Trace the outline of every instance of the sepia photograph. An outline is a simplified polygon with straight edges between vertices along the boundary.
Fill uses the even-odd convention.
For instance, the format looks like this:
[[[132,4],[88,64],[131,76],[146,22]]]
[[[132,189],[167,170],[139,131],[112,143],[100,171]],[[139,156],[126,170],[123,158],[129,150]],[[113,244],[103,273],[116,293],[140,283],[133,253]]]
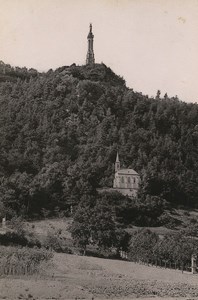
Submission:
[[[114,300],[198,300],[198,0],[0,0],[0,300]]]

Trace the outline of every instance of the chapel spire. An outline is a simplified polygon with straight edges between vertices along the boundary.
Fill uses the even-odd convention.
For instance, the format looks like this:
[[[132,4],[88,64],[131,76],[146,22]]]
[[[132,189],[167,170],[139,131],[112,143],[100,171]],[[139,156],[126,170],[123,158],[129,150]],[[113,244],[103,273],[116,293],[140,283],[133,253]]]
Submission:
[[[117,153],[115,165],[115,171],[116,173],[119,169],[120,171],[120,166],[119,155],[117,151]]]
[[[87,65],[91,65],[95,63],[94,53],[93,46],[93,42],[94,36],[92,32],[92,25],[90,22],[90,29],[89,33],[87,37],[88,41],[88,49],[86,59],[86,63]]]

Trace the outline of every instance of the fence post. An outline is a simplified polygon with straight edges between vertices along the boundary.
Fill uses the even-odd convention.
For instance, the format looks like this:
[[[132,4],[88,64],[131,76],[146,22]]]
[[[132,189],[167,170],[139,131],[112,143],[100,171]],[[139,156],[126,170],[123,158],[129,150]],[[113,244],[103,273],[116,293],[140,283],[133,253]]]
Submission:
[[[191,261],[191,273],[194,274],[196,273],[196,264],[197,256],[194,254],[192,254]]]
[[[184,266],[182,261],[182,263],[182,274],[183,272]]]

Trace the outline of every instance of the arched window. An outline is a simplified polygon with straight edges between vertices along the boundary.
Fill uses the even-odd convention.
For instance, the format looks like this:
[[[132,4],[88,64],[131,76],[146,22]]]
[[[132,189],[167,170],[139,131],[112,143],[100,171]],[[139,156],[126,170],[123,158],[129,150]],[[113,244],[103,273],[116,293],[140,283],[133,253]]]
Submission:
[[[122,179],[122,183],[124,183],[124,177],[122,175],[121,181]]]
[[[129,185],[131,181],[130,178],[131,177],[128,177],[128,181]]]
[[[133,180],[134,183],[136,183],[135,177]]]

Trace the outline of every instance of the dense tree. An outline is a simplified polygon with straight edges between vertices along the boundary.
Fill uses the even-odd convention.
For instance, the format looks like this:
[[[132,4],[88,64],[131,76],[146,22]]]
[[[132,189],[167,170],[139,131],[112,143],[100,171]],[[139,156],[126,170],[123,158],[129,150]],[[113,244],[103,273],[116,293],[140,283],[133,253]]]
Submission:
[[[141,176],[142,182],[139,198],[142,202],[149,199],[167,201],[172,205],[179,204],[197,207],[198,187],[198,105],[181,102],[176,98],[160,97],[159,91],[157,99],[153,99],[136,92],[126,87],[123,79],[113,73],[111,69],[104,65],[63,67],[40,74],[36,70],[23,68],[14,68],[1,62],[0,67],[0,103],[1,110],[0,121],[0,190],[1,200],[6,208],[10,208],[16,213],[31,216],[41,214],[43,207],[52,213],[57,205],[61,210],[68,211],[71,205],[77,206],[83,194],[95,194],[97,187],[112,186],[116,153],[118,148],[123,165],[134,168]]]
[[[74,240],[76,246],[83,250],[84,256],[86,253],[86,249],[87,247],[90,243],[91,238],[90,223],[90,213],[86,207],[80,207],[76,212],[74,216],[74,219],[71,228],[70,227],[72,237]]]
[[[85,196],[81,199],[81,202],[77,210],[76,210],[71,228],[71,233],[74,240],[76,244],[83,250],[84,254],[86,253],[86,249],[87,245],[91,244],[97,246],[100,250],[104,249],[104,250],[112,247],[116,247],[118,242],[117,229],[110,206],[104,204],[100,202],[100,197],[96,202],[91,198],[89,196],[87,200]],[[118,243],[121,244],[121,241]]]
[[[133,233],[131,238],[131,242],[129,248],[129,257],[133,260],[134,260],[138,261],[139,260],[147,262],[150,259],[154,257],[154,250],[157,244],[158,244],[159,238],[156,234],[147,229],[143,229]]]
[[[148,263],[153,263],[165,266],[176,265],[183,269],[184,266],[190,266],[191,260],[191,256],[198,253],[198,244],[197,240],[188,235],[189,231],[187,232],[182,231],[175,233],[171,235],[165,235],[160,238],[154,233],[147,229],[142,229],[132,233],[130,242],[129,251],[129,259],[136,261],[140,261]]]

